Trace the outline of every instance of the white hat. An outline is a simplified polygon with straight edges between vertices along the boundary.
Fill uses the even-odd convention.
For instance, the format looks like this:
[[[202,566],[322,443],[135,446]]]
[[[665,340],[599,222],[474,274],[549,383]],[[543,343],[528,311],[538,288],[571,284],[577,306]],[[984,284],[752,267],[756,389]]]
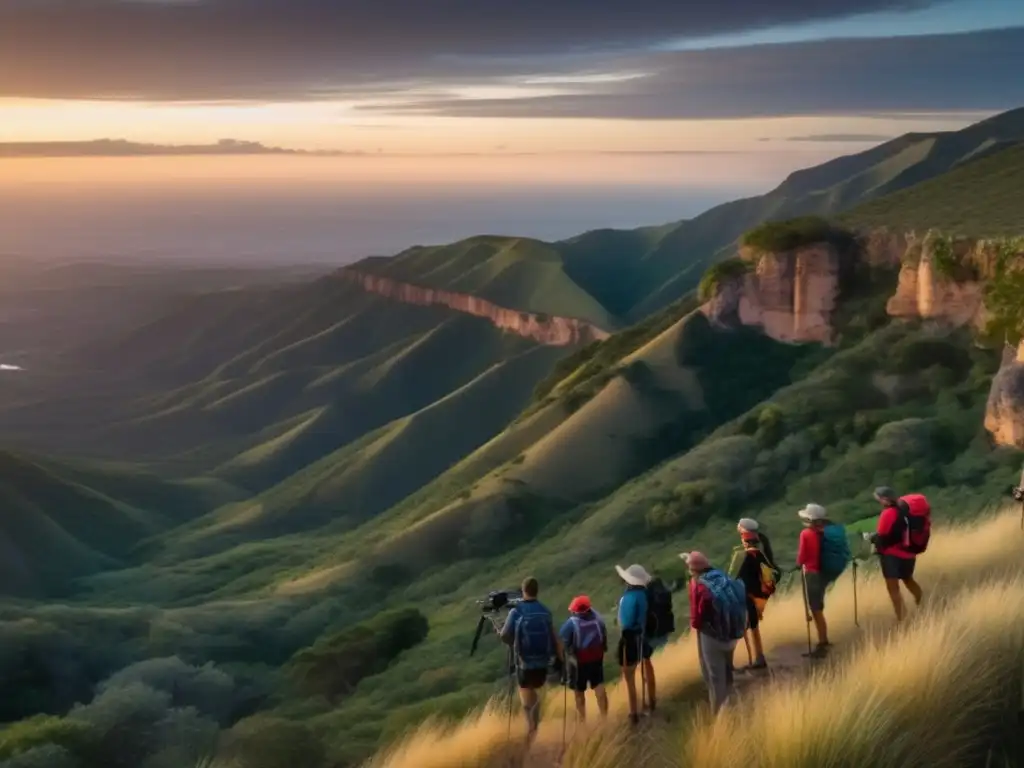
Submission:
[[[615,566],[619,576],[627,583],[634,586],[645,586],[650,582],[651,577],[642,565],[634,564],[625,569],[620,566]]]
[[[823,520],[827,517],[825,508],[823,506],[813,503],[809,503],[797,513],[800,518],[807,521],[816,521]]]
[[[744,518],[739,520],[738,524],[738,528],[751,533],[758,531],[759,525],[757,521],[751,518]]]

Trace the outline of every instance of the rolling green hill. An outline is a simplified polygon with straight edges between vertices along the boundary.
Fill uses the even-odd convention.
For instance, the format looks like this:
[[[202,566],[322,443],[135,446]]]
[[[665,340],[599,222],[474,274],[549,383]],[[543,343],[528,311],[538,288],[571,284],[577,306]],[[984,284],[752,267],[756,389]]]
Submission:
[[[1004,147],[996,145],[982,157],[963,164],[951,171],[911,187],[858,206],[841,217],[844,222],[862,228],[886,227],[921,232],[934,228],[957,234],[977,236],[1021,235],[1024,231],[1024,142]]]
[[[556,617],[583,590],[604,610],[622,589],[612,566],[640,561],[670,580],[681,572],[677,552],[698,547],[720,563],[732,552],[737,517],[756,516],[770,531],[781,562],[791,563],[799,526],[793,510],[817,500],[851,528],[869,526],[877,509],[870,490],[880,483],[928,494],[938,523],[973,516],[1019,479],[1020,452],[993,446],[981,424],[1000,354],[966,329],[887,317],[900,264],[857,264],[842,270],[834,347],[778,342],[749,327],[718,327],[700,311],[694,290],[710,265],[751,225],[779,216],[848,211],[896,227],[958,208],[977,195],[1010,211],[1017,149],[1003,144],[1024,137],[1024,111],[1015,111],[952,134],[910,136],[794,174],[769,195],[727,204],[686,222],[629,232],[602,230],[553,245],[515,238],[482,237],[363,262],[358,269],[412,284],[466,293],[515,310],[583,317],[621,330],[582,348],[553,348],[501,331],[480,316],[373,296],[338,276],[185,290],[83,331],[41,368],[0,381],[0,426],[5,440],[80,456],[26,460],[23,454],[0,454],[0,534],[8,599],[0,599],[0,687],[18,692],[1,705],[0,759],[21,750],[45,766],[55,750],[89,756],[82,766],[187,764],[167,745],[215,748],[249,768],[284,764],[323,768],[354,765],[429,716],[461,716],[503,688],[503,649],[488,636],[472,659],[467,649],[483,595],[535,574]],[[1006,218],[989,206],[959,218],[982,231]],[[129,744],[96,737],[96,722],[104,733],[134,734]],[[388,648],[376,657],[364,634]]]

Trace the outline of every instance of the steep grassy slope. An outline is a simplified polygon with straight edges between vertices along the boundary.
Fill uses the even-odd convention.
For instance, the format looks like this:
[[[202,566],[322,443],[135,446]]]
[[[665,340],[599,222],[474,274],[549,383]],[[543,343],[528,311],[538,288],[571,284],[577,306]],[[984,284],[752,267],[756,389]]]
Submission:
[[[946,173],[911,187],[858,206],[841,217],[843,221],[853,226],[868,228],[885,226],[900,230],[923,232],[934,227],[957,234],[976,236],[1020,235],[1024,230],[1024,143],[1018,143],[989,152]]]
[[[169,483],[138,473],[114,472],[63,466],[0,452],[0,560],[0,593],[7,595],[51,595],[69,592],[73,579],[119,566],[130,558],[133,548],[142,539],[168,529],[206,511],[203,495],[199,490]]]

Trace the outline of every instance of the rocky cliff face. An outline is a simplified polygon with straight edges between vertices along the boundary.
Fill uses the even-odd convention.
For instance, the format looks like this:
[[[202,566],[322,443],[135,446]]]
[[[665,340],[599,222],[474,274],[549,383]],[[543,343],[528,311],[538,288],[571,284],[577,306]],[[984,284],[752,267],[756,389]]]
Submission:
[[[1010,348],[1005,351],[1001,368],[993,378],[984,421],[985,428],[991,435],[996,444],[1024,449],[1024,341],[1016,349]]]
[[[743,250],[739,256],[753,267],[747,274],[724,280],[718,287],[715,296],[701,308],[713,323],[720,325],[740,324],[758,327],[767,335],[779,341],[832,343],[834,334],[831,320],[840,286],[840,255],[832,245],[819,243],[782,253],[765,253]]]
[[[441,305],[460,312],[487,319],[500,329],[551,346],[565,346],[584,343],[607,338],[609,333],[588,322],[577,319],[523,312],[502,307],[483,299],[471,295],[413,285],[388,278],[351,269],[342,269],[336,274],[339,278],[358,285],[364,290],[399,302],[424,306]]]
[[[956,326],[971,324],[979,328],[983,327],[987,319],[984,307],[983,284],[977,280],[954,280],[942,275],[936,265],[939,240],[929,235],[920,241],[910,238],[903,258],[896,292],[887,305],[888,315],[898,318],[915,318],[944,321]],[[952,255],[959,263],[976,265],[981,269],[989,257],[985,242],[959,241],[951,244]]]

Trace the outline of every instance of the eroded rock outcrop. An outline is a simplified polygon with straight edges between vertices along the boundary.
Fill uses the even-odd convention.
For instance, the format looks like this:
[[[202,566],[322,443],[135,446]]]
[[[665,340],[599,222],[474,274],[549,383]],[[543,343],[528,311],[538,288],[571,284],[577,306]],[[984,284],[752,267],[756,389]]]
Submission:
[[[1015,447],[1024,450],[1024,341],[1015,350],[1011,347],[1005,351],[1001,367],[993,379],[985,413],[984,426],[998,445]]]
[[[701,309],[714,324],[729,326],[737,323],[760,328],[768,337],[787,342],[816,342],[832,344],[834,336],[832,317],[840,287],[840,254],[832,244],[818,243],[781,253],[768,253],[742,249],[739,257],[751,267],[745,274],[724,279],[716,286],[714,294]]]
[[[984,286],[977,277],[983,273],[986,262],[990,260],[989,247],[985,242],[964,240],[949,241],[930,234],[919,242],[911,241],[902,260],[897,289],[887,305],[888,315],[898,318],[916,318],[942,321],[958,326],[970,324],[980,328],[984,327],[987,317],[984,307]],[[948,249],[948,259],[958,267],[974,274],[974,279],[955,278],[943,274],[938,264],[940,247]]]
[[[339,278],[358,285],[364,290],[400,302],[422,306],[441,305],[460,312],[487,319],[500,329],[551,346],[567,346],[575,344],[583,344],[609,337],[608,332],[584,320],[519,311],[499,306],[489,301],[471,295],[444,290],[423,287],[352,269],[343,269],[336,273]]]

